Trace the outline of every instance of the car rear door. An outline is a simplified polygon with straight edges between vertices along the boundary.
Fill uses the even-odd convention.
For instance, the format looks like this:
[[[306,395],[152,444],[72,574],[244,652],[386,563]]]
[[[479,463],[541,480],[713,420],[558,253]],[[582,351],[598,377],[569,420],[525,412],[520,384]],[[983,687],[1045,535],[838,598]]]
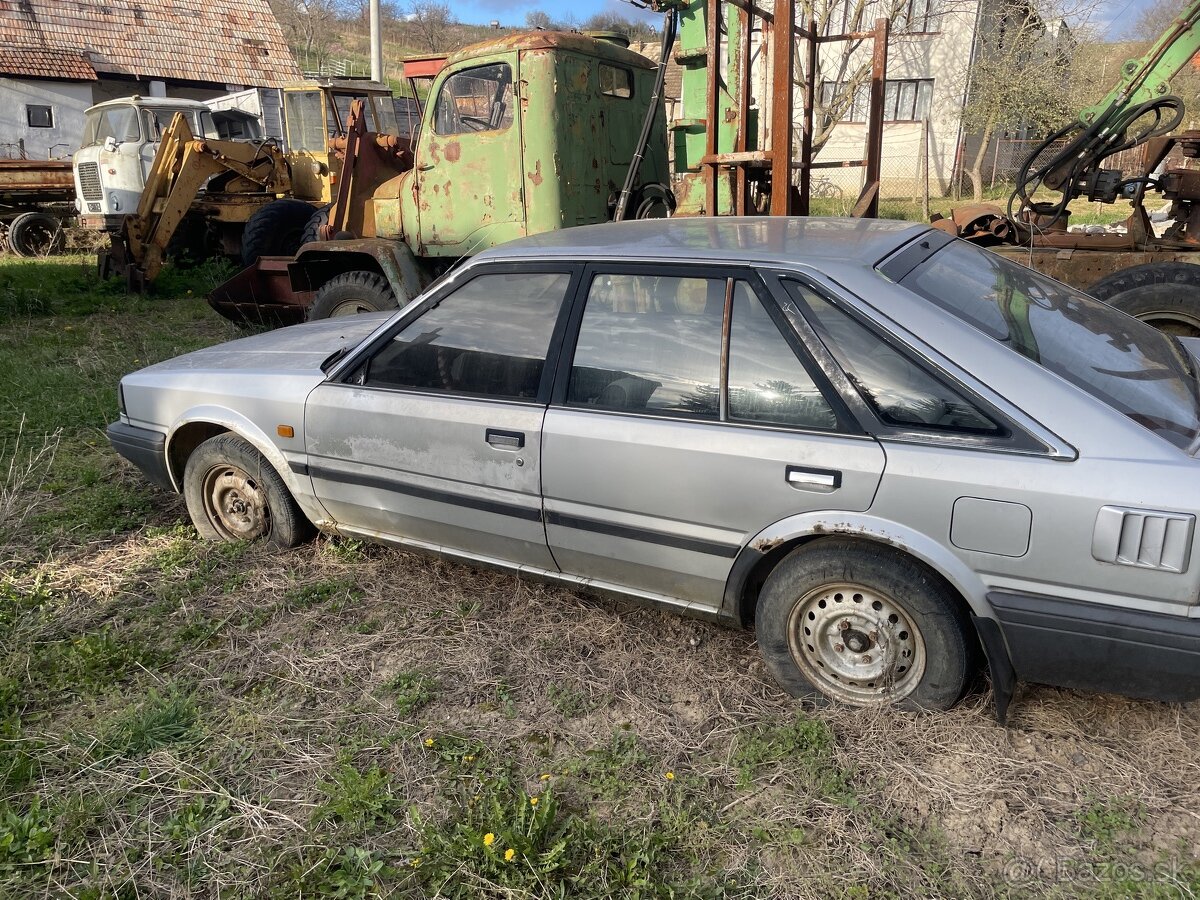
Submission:
[[[697,266],[591,265],[584,274],[551,406],[543,428],[542,473],[547,539],[562,572],[687,605],[718,608],[735,555],[762,528],[787,516],[814,510],[866,510],[871,504],[886,462],[879,443],[856,429],[846,408],[787,326],[781,312],[752,271]]]
[[[500,265],[480,270],[399,323],[372,346],[363,361],[344,377],[322,384],[310,394],[305,411],[307,466],[317,496],[343,532],[395,539],[517,565],[555,569],[547,549],[541,511],[541,430],[550,388],[546,357],[561,341],[560,313],[571,286],[573,267],[561,265],[535,269]]]

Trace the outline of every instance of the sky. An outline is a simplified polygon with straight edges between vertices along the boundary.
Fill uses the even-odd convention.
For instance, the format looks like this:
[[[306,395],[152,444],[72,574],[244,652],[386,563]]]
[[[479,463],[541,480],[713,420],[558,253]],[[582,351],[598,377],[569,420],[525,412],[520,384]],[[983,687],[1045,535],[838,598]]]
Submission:
[[[662,18],[660,14],[641,9],[626,0],[449,0],[453,12],[460,21],[484,24],[497,19],[504,26],[522,25],[527,12],[537,9],[545,10],[552,18],[572,16],[580,23],[600,11],[614,11],[629,19],[641,19],[658,25]],[[1142,9],[1152,4],[1155,0],[1099,0],[1094,13],[1095,24],[1109,40],[1119,40],[1127,36],[1126,32],[1137,19]],[[1068,6],[1079,4],[1080,0],[1069,0]]]
[[[638,8],[626,0],[447,0],[456,18],[463,22],[485,24],[496,19],[504,26],[523,25],[527,11],[541,9],[554,18],[573,16],[579,23],[599,12],[613,11],[628,19],[648,21],[658,25],[662,20],[662,14]]]

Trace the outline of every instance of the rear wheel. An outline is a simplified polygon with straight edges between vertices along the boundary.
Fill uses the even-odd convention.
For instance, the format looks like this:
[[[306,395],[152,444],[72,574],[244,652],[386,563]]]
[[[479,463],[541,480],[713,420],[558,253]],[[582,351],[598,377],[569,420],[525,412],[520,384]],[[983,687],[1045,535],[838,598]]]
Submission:
[[[352,271],[332,278],[318,289],[314,302],[308,312],[308,320],[323,319],[338,316],[397,309],[400,305],[388,282],[382,275],[367,271]]]
[[[332,204],[326,204],[311,214],[304,228],[301,239],[301,246],[308,243],[321,240],[320,228],[328,224],[330,216]]]
[[[898,705],[910,709],[948,709],[960,699],[974,673],[978,656],[966,615],[953,591],[913,559],[881,545],[830,538],[800,547],[779,564],[766,581],[759,599],[756,622],[760,649],[773,676],[791,695],[821,702],[836,701],[856,706]]]
[[[295,199],[281,199],[269,202],[252,214],[246,224],[241,241],[241,254],[243,265],[249,266],[262,256],[293,256],[301,245],[302,237],[309,220],[313,213],[313,207],[309,204]]]
[[[58,218],[42,212],[26,212],[15,217],[9,225],[8,234],[8,243],[11,250],[16,254],[23,257],[38,257],[62,252],[65,246],[65,238],[61,222]]]
[[[1186,263],[1149,263],[1122,270],[1099,281],[1088,290],[1089,294],[1167,333],[1187,337],[1200,337],[1200,266]]]
[[[294,501],[278,473],[252,445],[234,434],[222,434],[205,441],[189,456],[183,479],[184,495],[189,514],[199,534],[205,539],[229,542],[263,540],[276,547],[285,548],[297,545],[315,532]]]

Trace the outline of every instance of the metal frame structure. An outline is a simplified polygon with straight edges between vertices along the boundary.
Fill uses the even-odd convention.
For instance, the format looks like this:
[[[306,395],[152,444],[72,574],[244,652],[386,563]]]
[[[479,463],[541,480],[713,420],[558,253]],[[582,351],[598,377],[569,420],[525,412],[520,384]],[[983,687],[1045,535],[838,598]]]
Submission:
[[[695,94],[696,80],[703,77],[704,118],[676,120],[675,131],[703,127],[704,153],[694,162],[678,156],[688,146],[686,137],[677,148],[676,169],[684,173],[678,214],[735,215],[766,213],[773,215],[808,214],[812,169],[862,165],[866,171],[865,186],[853,209],[853,216],[877,216],[881,169],[883,106],[889,21],[879,18],[871,31],[820,36],[811,21],[807,28],[795,24],[796,0],[775,0],[773,12],[760,8],[751,0],[693,0],[683,13],[683,34],[676,60],[684,65],[684,95]],[[866,147],[862,161],[823,163],[812,160],[813,124],[819,89],[815,71],[820,45],[829,43],[873,40]],[[751,108],[751,89],[755,31],[760,29],[764,36],[762,47],[769,70],[769,86],[762,109]],[[802,114],[802,139],[796,155],[794,100],[797,41],[803,41],[806,62]],[[765,115],[766,128],[760,148],[757,122]],[[792,170],[799,170],[798,189],[792,188]],[[761,201],[756,205],[751,187],[757,185]],[[703,183],[702,195],[695,190],[697,177]],[[698,46],[700,26],[704,28],[702,46]]]

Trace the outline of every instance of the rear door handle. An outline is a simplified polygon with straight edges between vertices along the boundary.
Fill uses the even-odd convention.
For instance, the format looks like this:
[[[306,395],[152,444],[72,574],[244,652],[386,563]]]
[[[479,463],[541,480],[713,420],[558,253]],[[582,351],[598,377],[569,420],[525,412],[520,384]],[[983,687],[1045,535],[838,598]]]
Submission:
[[[485,433],[485,439],[488,444],[498,449],[509,450],[521,450],[525,445],[525,433],[488,428]]]
[[[842,476],[841,471],[795,466],[787,466],[786,471],[786,482],[795,489],[824,493],[830,493],[840,488]]]

